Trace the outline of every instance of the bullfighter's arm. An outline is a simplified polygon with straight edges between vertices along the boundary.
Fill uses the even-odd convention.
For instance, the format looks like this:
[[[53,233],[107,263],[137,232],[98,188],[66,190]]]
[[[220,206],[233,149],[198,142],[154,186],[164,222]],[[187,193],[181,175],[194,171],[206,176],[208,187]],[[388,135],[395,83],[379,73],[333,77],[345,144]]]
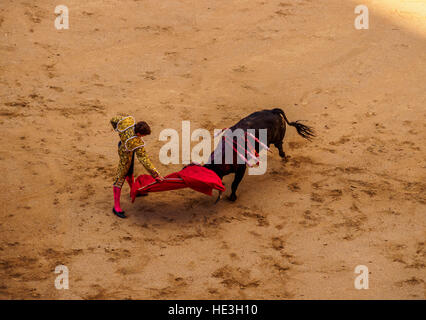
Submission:
[[[115,117],[111,118],[110,122],[113,128],[116,129],[117,127],[118,122],[121,120],[122,120],[123,117],[121,116],[113,116]]]
[[[151,175],[151,176],[155,178],[159,176],[160,174],[156,168],[155,168],[146,152],[145,148],[143,146],[141,147],[137,148],[135,152],[137,157],[140,162]]]

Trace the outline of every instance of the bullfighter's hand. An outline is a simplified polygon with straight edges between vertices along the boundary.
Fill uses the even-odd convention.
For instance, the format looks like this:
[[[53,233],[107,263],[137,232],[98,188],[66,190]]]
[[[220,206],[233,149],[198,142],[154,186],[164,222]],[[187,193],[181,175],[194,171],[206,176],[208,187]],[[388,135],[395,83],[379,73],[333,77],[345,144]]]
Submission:
[[[160,175],[159,175],[154,179],[158,182],[164,181],[164,177],[163,177]]]

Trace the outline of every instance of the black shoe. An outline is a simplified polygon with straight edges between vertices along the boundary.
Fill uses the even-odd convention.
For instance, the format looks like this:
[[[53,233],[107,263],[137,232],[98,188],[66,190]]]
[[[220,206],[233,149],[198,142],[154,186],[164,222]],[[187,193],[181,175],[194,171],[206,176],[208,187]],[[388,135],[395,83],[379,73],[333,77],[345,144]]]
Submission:
[[[116,208],[113,208],[112,210],[115,215],[121,218],[127,218],[127,216],[126,216],[124,211],[118,212],[114,209]]]
[[[145,193],[141,194],[137,194],[135,197],[135,198],[148,196],[148,193]],[[130,199],[132,197],[130,194]]]
[[[142,193],[144,194],[139,194],[135,196],[137,197],[143,197],[148,196],[148,193]]]

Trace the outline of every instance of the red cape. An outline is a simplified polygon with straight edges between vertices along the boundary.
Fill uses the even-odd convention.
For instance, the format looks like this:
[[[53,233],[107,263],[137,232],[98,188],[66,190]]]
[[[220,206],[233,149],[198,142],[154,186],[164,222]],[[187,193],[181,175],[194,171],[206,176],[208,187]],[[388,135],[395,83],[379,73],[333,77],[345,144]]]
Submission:
[[[179,189],[188,187],[194,190],[211,196],[213,188],[220,191],[225,191],[225,188],[221,180],[217,174],[211,170],[197,165],[193,165],[185,168],[180,171],[164,176],[165,180],[157,183],[156,180],[149,175],[141,175],[134,181],[131,192],[132,202],[134,202],[135,198],[138,194],[144,194],[150,192],[158,192]]]

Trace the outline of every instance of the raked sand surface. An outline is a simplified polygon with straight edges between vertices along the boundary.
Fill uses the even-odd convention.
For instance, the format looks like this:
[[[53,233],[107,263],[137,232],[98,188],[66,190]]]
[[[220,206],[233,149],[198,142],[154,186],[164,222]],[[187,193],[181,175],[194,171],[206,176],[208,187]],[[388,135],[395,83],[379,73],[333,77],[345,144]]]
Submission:
[[[57,31],[54,26],[56,1],[0,1],[0,167],[1,171],[0,254],[0,299],[330,299],[425,299],[426,181],[426,1],[363,0],[370,10],[369,30],[354,29],[356,2],[345,0],[298,1],[114,0],[66,1],[70,16],[70,29]],[[126,185],[123,190],[122,205],[129,219],[119,219],[110,212],[113,204],[112,184],[117,164],[117,137],[108,120],[121,111],[150,123],[153,133],[146,139],[148,152],[163,175],[179,170],[183,165],[162,165],[157,156],[164,142],[157,140],[162,129],[171,128],[181,131],[181,120],[191,120],[191,130],[225,128],[254,111],[274,107],[283,108],[291,121],[304,120],[317,131],[317,138],[310,143],[298,136],[293,128],[288,129],[284,146],[290,160],[282,161],[276,150],[269,157],[266,175],[244,177],[235,203],[224,200],[214,206],[214,198],[185,189],[148,195],[131,204]],[[355,266],[364,264],[369,270],[369,290],[354,289]],[[69,267],[69,290],[56,290],[54,285],[56,265]],[[228,195],[233,176],[224,179]],[[136,172],[141,175],[145,170],[136,162]]]

